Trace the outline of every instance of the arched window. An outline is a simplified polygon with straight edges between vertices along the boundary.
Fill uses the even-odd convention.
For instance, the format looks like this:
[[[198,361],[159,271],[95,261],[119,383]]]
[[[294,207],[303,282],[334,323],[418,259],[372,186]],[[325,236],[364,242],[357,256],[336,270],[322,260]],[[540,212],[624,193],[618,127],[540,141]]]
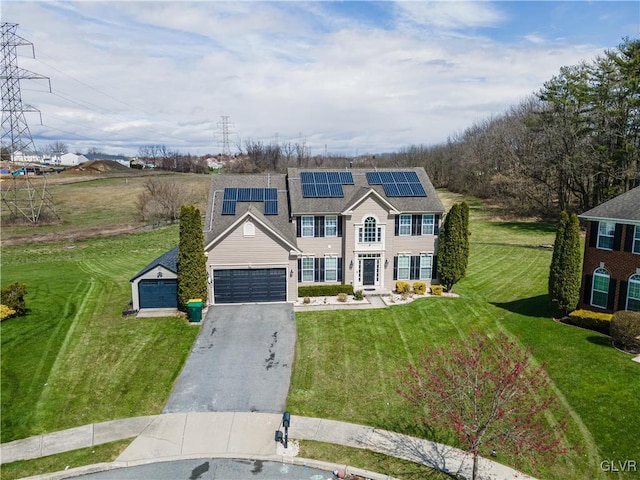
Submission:
[[[640,274],[635,274],[630,277],[628,282],[626,310],[640,311]]]
[[[591,305],[603,308],[607,308],[608,302],[609,285],[610,277],[608,271],[603,268],[599,268],[594,271],[592,283],[592,292]]]
[[[382,241],[381,228],[377,225],[377,221],[374,216],[369,216],[365,218],[363,226],[359,228],[358,238],[359,242],[367,243],[380,242]]]

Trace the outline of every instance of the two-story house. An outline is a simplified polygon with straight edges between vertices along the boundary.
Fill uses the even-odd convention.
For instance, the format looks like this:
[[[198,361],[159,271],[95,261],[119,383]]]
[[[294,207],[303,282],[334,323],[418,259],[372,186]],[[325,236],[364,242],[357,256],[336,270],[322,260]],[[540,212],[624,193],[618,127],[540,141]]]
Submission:
[[[210,303],[224,303],[296,301],[298,285],[327,284],[352,284],[355,290],[386,292],[393,290],[397,279],[410,281],[422,280],[429,284],[435,279],[437,240],[444,208],[423,168],[322,170],[290,168],[286,174],[216,175],[212,177],[204,228]]]
[[[611,313],[618,310],[629,310],[640,311],[640,186],[602,204],[582,214],[580,218],[587,221],[587,227],[583,267],[580,308]]]

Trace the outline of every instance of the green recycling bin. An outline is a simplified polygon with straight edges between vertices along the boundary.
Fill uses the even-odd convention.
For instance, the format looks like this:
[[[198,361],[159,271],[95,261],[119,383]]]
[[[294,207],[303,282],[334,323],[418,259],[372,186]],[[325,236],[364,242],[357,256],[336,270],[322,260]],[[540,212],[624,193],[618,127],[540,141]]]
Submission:
[[[202,299],[190,299],[187,304],[190,322],[200,323],[202,319],[202,311],[204,303]]]

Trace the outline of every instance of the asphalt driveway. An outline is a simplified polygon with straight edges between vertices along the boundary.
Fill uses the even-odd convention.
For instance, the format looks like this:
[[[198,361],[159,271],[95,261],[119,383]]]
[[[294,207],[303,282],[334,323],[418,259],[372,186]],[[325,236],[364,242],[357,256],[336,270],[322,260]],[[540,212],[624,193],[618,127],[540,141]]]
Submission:
[[[279,413],[284,412],[290,381],[296,336],[295,322],[292,304],[282,303],[210,306],[200,333],[162,413],[227,411]]]

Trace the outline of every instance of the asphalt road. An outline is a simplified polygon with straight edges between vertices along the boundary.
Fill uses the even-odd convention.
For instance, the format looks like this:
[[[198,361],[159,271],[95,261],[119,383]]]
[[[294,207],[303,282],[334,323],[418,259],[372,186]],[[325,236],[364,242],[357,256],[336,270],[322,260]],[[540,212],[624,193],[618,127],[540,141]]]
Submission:
[[[330,472],[299,466],[256,460],[222,459],[203,459],[184,460],[149,464],[133,467],[104,471],[85,475],[74,478],[97,480],[245,480],[249,479],[262,480],[322,480],[335,478]]]
[[[247,304],[210,307],[200,333],[192,351],[164,409],[164,413],[227,411],[278,413],[284,412],[289,386],[296,338],[295,322],[292,304],[284,303],[268,304]]]

